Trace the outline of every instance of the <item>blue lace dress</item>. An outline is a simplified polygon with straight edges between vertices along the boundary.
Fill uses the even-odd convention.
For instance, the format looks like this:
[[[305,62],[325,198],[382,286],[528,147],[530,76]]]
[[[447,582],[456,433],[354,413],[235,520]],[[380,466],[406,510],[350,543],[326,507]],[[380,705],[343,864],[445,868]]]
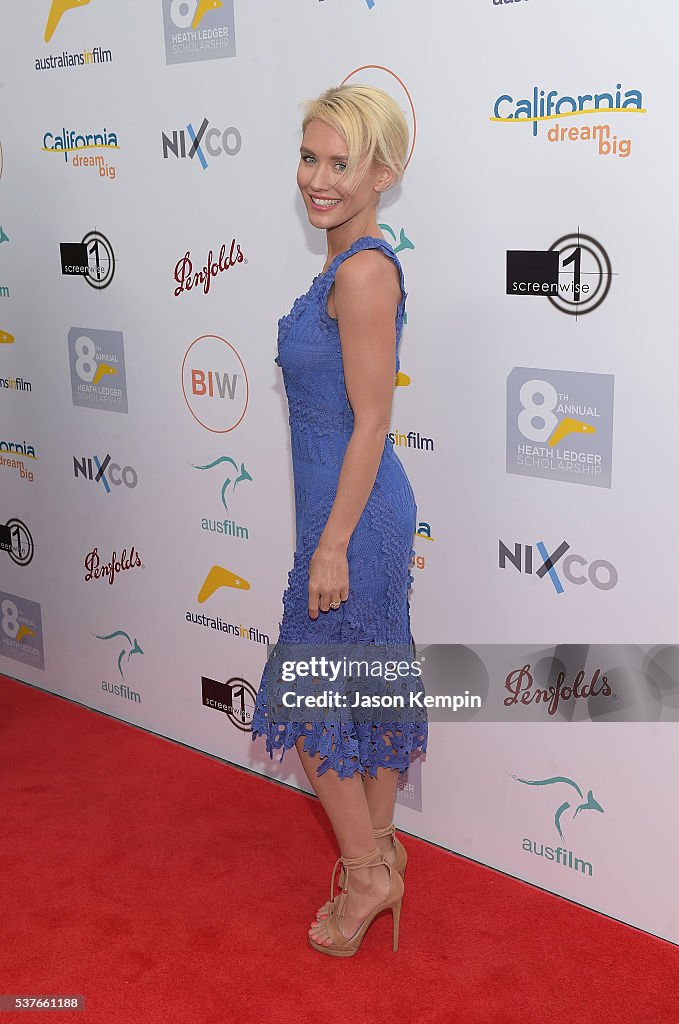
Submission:
[[[277,364],[281,366],[289,410],[296,518],[296,548],[284,595],[279,644],[392,643],[412,644],[408,591],[413,579],[409,569],[414,550],[411,544],[416,527],[416,503],[409,480],[391,441],[387,436],[375,483],[348,545],[349,595],[336,611],[320,612],[315,620],[308,615],[308,567],[333,504],[343,457],[353,429],[353,413],[346,394],[338,324],[327,312],[328,295],[339,265],[359,250],[378,248],[398,267],[402,293],[396,316],[395,373],[399,370],[399,350],[406,295],[402,267],[391,246],[385,240],[366,235],[334,258],[328,269],[315,277],[307,293],[296,299],[289,314],[279,319]],[[357,771],[375,776],[380,765],[403,772],[408,768],[411,751],[427,750],[427,711],[416,722],[272,722],[267,713],[267,670],[265,666],[253,713],[251,737],[265,736],[267,752],[290,750],[300,735],[305,735],[304,749],[323,758],[318,774],[333,768],[342,779]]]

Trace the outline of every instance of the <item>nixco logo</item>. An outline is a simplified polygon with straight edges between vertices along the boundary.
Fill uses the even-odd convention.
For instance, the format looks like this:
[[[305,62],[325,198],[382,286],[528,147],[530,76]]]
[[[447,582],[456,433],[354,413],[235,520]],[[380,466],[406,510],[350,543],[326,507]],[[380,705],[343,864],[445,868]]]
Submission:
[[[84,236],[80,243],[60,243],[60,250],[62,275],[71,276],[80,276],[92,287],[99,290],[109,286],[115,273],[115,260],[112,246],[108,239],[101,232],[91,231]]]
[[[122,467],[113,461],[108,453],[102,460],[96,454],[91,457],[84,456],[80,458],[73,457],[74,476],[78,478],[82,477],[89,481],[102,484],[107,494],[111,494],[111,486],[117,487],[123,485],[130,490],[137,486],[138,479],[136,470],[129,465]]]
[[[569,315],[577,316],[594,311],[603,303],[610,290],[613,273],[610,260],[602,245],[591,236],[582,234],[578,231],[574,234],[562,236],[546,251],[508,250],[506,265],[506,294],[546,297],[555,308]]]
[[[236,56],[233,0],[163,0],[163,13],[165,36],[166,64],[173,64]]]
[[[196,156],[204,171],[208,169],[208,157],[217,157],[223,154],[233,156],[239,153],[242,145],[241,135],[238,129],[232,126],[225,129],[208,128],[209,120],[204,118],[197,133],[190,122],[185,129],[173,131],[171,137],[162,132],[163,159],[168,159],[170,154],[178,158],[188,158],[193,160]],[[187,137],[190,144],[187,146]]]
[[[511,124],[531,124],[533,137],[537,137],[543,122],[556,122],[547,127],[546,136],[549,142],[588,141],[596,143],[598,155],[629,156],[631,151],[631,138],[621,139],[611,133],[611,127],[609,123],[564,125],[562,119],[591,115],[600,120],[614,114],[646,114],[641,91],[634,89],[623,91],[621,83],[617,83],[615,91],[573,96],[560,94],[557,90],[546,91],[535,87],[530,98],[516,99],[508,94],[502,94],[495,101],[490,121]]]
[[[568,811],[568,818],[572,823],[582,813],[593,811],[603,814],[604,809],[594,796],[590,788],[586,797],[577,782],[564,776],[557,776],[545,779],[531,780],[509,773],[511,778],[524,785],[539,787],[556,787],[553,793],[553,799],[557,806],[554,815],[554,826],[561,842],[565,842],[563,822]],[[524,838],[522,842],[523,850],[544,858],[566,868],[578,871],[591,877],[593,873],[592,864],[574,855],[572,851],[562,846],[553,847]]]
[[[42,632],[41,609],[39,604],[16,595],[0,590],[0,655],[7,657],[39,669],[44,669],[43,633]]]
[[[124,413],[128,413],[128,403],[123,336],[121,332],[87,328],[71,327],[68,336],[68,346],[73,405]]]
[[[29,529],[25,523],[17,518],[10,518],[5,525],[0,524],[0,549],[8,553],[10,557],[17,565],[24,566],[29,564],[32,560],[34,552],[34,542]]]
[[[203,335],[191,343],[184,357],[182,368],[182,384],[184,397],[190,412],[196,421],[207,430],[217,433],[226,433],[238,426],[245,415],[249,394],[247,374],[241,358],[234,346],[219,336]]]
[[[611,486],[612,461],[614,379],[612,375],[560,370],[514,367],[507,379],[506,471],[515,474],[607,487]]]
[[[404,166],[406,169],[410,162],[415,146],[417,126],[415,108],[410,93],[402,80],[395,72],[384,66],[371,64],[361,66],[350,72],[340,84],[351,84],[351,80],[356,76],[359,84],[378,87],[390,94],[400,107],[407,121],[411,146]]]
[[[550,556],[543,541],[534,544],[543,563],[534,571],[533,545],[515,543],[513,552],[500,539],[499,544],[499,568],[504,569],[509,561],[519,573],[536,575],[540,580],[548,576],[558,594],[564,593],[564,587],[557,569],[559,561],[563,559],[559,570],[568,583],[578,586],[590,582],[597,590],[606,591],[613,589],[618,584],[618,571],[609,561],[598,559],[590,563],[580,555],[574,553],[564,557],[571,546],[565,541],[560,544]]]
[[[201,677],[201,690],[203,706],[212,708],[227,715],[230,722],[239,730],[245,732],[250,732],[252,719],[256,700],[256,691],[248,681],[241,677],[232,677],[225,683],[206,677]]]

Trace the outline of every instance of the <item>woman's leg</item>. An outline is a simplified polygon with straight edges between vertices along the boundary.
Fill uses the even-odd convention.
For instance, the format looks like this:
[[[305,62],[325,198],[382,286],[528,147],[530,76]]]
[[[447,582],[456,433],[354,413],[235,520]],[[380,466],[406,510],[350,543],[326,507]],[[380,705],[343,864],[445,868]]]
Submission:
[[[317,754],[311,755],[303,750],[304,737],[300,737],[295,745],[305,772],[329,819],[338,842],[341,855],[349,858],[365,856],[378,845],[373,834],[373,825],[361,775],[357,771],[352,777],[341,779],[332,768],[319,777],[316,771],[323,759]],[[346,937],[351,937],[371,910],[386,897],[390,885],[387,867],[377,866],[349,871],[349,892],[344,915],[338,923]],[[323,920],[313,920],[308,933],[319,943],[332,944]]]
[[[399,774],[398,770],[380,767],[377,770],[377,777],[372,777],[366,772],[362,779],[364,791],[373,829],[380,829],[390,825],[393,820],[393,815]],[[392,863],[395,855],[393,842],[391,836],[373,839],[387,861]]]

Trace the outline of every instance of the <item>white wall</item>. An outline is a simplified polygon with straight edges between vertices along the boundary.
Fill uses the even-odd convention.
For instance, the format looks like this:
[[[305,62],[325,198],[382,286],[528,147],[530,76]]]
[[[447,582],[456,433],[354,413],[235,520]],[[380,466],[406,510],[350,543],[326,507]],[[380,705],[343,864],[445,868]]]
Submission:
[[[0,379],[30,381],[31,391],[0,385],[0,451],[19,442],[27,448],[0,469],[1,522],[16,518],[13,558],[0,550],[1,671],[304,789],[294,753],[279,765],[207,699],[241,677],[250,702],[265,659],[266,644],[189,622],[186,613],[213,615],[275,641],[294,541],[286,402],[275,356],[276,322],[324,265],[324,237],[309,227],[295,184],[301,101],[347,78],[382,86],[398,97],[417,135],[403,185],[383,201],[380,221],[413,245],[400,250],[409,295],[400,366],[411,382],[396,389],[392,428],[433,439],[433,450],[397,447],[414,486],[421,526],[411,608],[417,644],[515,645],[457,654],[488,667],[487,706],[498,722],[433,723],[427,760],[414,763],[399,797],[398,821],[404,829],[676,942],[679,922],[668,898],[678,843],[671,808],[679,762],[674,739],[676,649],[629,646],[677,641],[673,547],[676,485],[674,194],[677,139],[666,69],[675,63],[676,5],[641,7],[627,0],[445,3],[437,0],[237,0],[205,13],[198,29],[224,45],[224,57],[167,63],[166,40],[196,2],[92,3],[64,12],[45,43],[51,0],[6,6],[0,39],[0,224],[10,241],[0,243]],[[666,700],[643,714],[626,702],[599,711],[618,722],[552,721],[544,708],[502,710],[507,671],[540,661],[550,644],[629,645],[582,652],[582,668],[618,669]],[[506,295],[507,250],[544,251],[578,230],[598,243],[582,242],[582,282],[604,289],[595,259],[610,258],[612,284],[603,304],[575,318],[542,295]],[[575,430],[544,456],[567,467],[530,476],[516,471],[518,444],[549,445],[520,433],[518,386],[530,378],[545,382],[580,410],[556,412],[596,427],[596,433]],[[520,122],[492,120],[496,99],[503,118],[536,88],[563,97],[615,92],[620,83],[621,101],[644,108]],[[96,229],[110,242],[116,259],[113,280],[102,290],[61,272],[60,243],[76,243]],[[233,399],[213,400],[199,423],[181,390],[185,353],[191,363],[235,374]],[[200,160],[163,155],[162,137],[206,119],[234,152]],[[174,267],[189,251],[195,268],[234,240],[245,258],[200,288],[175,295]],[[61,153],[43,150],[44,135],[115,132],[119,148]],[[105,486],[74,475],[74,459],[109,455],[134,485]],[[141,561],[109,582],[85,579],[85,558],[96,548],[103,562],[133,546]],[[85,377],[91,350],[118,372],[96,381],[94,405],[74,404],[78,352]],[[98,47],[111,52],[108,62],[36,70],[36,60]],[[215,564],[250,582],[247,590],[224,586],[199,604],[200,587]],[[499,566],[499,542],[533,546],[533,573]],[[608,143],[629,139],[629,156],[599,154],[599,142],[578,137],[593,125],[608,125]],[[101,397],[104,385],[122,382],[121,334],[128,412],[113,411]],[[538,542],[551,554],[564,540],[570,547],[551,575],[539,576]],[[546,848],[568,850],[592,868],[560,866]],[[240,537],[201,529],[203,519],[235,522]],[[26,527],[36,548],[26,566],[17,548]],[[236,485],[231,464],[198,470],[224,456],[249,474]],[[73,164],[82,155],[101,155],[110,171]],[[569,474],[579,455],[600,474]],[[599,807],[573,813],[591,790]],[[219,492],[231,470],[226,513]]]

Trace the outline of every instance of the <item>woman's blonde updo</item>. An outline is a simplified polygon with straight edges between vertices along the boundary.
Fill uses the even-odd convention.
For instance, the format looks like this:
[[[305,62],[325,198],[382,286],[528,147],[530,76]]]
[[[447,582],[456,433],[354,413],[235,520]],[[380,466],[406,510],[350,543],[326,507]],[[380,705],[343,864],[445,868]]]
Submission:
[[[328,88],[317,99],[305,101],[302,132],[311,121],[317,119],[327,123],[343,137],[347,145],[348,155],[347,167],[341,178],[351,185],[359,165],[364,158],[365,164],[361,177],[372,164],[389,167],[394,172],[394,184],[402,178],[408,153],[409,139],[408,126],[404,114],[396,102],[387,92],[375,87],[355,84]]]

